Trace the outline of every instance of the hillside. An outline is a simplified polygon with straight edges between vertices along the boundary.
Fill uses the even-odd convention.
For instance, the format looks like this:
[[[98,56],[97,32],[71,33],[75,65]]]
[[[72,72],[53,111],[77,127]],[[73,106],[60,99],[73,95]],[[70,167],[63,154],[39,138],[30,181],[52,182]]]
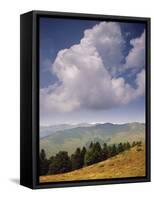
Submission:
[[[92,140],[94,142],[99,141],[100,144],[106,143],[110,144],[122,142],[127,142],[140,141],[138,140],[144,141],[145,133],[145,125],[141,123],[136,123],[118,124],[106,123],[104,124],[96,124],[92,126],[89,126],[85,127],[85,126],[66,129],[61,130],[54,133],[51,130],[51,134],[46,137],[40,138],[40,148],[41,148],[45,149],[48,158],[49,157],[57,153],[58,152],[63,150],[69,152],[67,153],[71,154],[74,152],[77,147],[88,146]],[[62,128],[63,127],[59,125],[56,130],[58,130],[58,128]],[[48,131],[47,135],[48,134],[49,134],[49,129]],[[44,135],[46,134],[45,132]]]
[[[140,147],[135,146],[128,151],[126,151],[120,154],[105,161],[100,162],[84,168],[80,169],[67,173],[54,175],[42,176],[40,178],[40,182],[47,182],[66,181],[81,180],[96,179],[115,178],[130,177],[141,176],[145,176],[145,148],[143,145]]]
[[[85,123],[82,123],[78,124],[63,124],[48,126],[40,126],[40,138],[42,138],[50,136],[57,132],[71,129],[81,127],[89,127],[94,125],[86,123]]]

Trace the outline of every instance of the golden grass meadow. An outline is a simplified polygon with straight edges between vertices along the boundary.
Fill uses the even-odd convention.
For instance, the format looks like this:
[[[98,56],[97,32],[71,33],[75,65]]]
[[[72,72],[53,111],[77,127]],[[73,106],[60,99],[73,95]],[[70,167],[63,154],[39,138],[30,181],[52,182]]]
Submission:
[[[145,144],[140,147],[136,146],[131,148],[132,149],[123,152],[109,159],[92,165],[81,169],[75,170],[71,172],[61,174],[40,176],[40,183],[51,182],[67,181],[82,180],[101,179],[116,178],[133,177],[144,176],[146,175],[145,166]]]

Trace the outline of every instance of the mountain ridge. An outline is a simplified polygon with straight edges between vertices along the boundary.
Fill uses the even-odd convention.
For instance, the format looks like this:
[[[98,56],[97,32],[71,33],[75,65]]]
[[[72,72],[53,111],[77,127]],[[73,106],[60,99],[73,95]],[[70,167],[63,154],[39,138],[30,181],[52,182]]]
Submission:
[[[82,148],[83,146],[87,147],[90,143],[91,141],[95,142],[99,141],[102,146],[104,142],[105,143],[111,144],[115,143],[116,144],[122,142],[127,142],[140,141],[138,140],[144,141],[145,139],[145,125],[144,123],[132,122],[134,123],[116,124],[109,123],[101,124],[97,124],[92,126],[86,127],[79,127],[57,131],[54,133],[45,137],[41,138],[40,139],[40,148],[44,148],[46,152],[48,157],[55,154],[59,151],[68,151],[69,154],[73,153],[76,148],[78,147]]]
[[[76,128],[81,128],[85,127],[83,128],[90,127],[95,127],[104,126],[102,127],[111,126],[123,126],[131,124],[134,125],[132,124],[137,124],[146,125],[143,123],[138,122],[122,123],[123,124],[111,123],[107,122],[105,123],[97,123],[93,124],[87,123],[71,124],[62,124],[49,126],[39,127],[41,128],[45,128],[49,129],[54,127],[58,127],[58,128],[62,126],[66,126],[67,128],[60,129],[53,131],[51,129],[52,134],[53,133],[59,132],[65,130],[70,130]],[[43,137],[47,137],[49,136],[50,138],[50,134]],[[40,137],[41,138],[42,138],[41,134]]]

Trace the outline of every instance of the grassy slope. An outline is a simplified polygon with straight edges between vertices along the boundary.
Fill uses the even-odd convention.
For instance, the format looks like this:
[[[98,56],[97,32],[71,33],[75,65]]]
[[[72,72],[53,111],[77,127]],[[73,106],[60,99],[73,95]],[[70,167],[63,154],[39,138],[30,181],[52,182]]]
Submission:
[[[55,175],[41,176],[40,178],[40,182],[46,182],[67,181],[77,180],[98,179],[111,178],[130,177],[141,176],[145,176],[145,149],[143,145],[140,149],[140,151],[136,150],[140,147],[134,147],[129,150],[122,153],[105,161],[100,162],[84,168],[67,173]]]

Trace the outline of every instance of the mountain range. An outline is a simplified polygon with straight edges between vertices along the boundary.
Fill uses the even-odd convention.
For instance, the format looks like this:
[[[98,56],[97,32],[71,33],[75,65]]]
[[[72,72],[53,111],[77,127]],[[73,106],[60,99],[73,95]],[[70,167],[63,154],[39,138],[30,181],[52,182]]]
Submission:
[[[86,123],[80,124],[63,124],[46,127],[41,127],[40,130],[40,149],[44,148],[47,154],[47,157],[54,155],[60,151],[64,150],[71,154],[74,152],[77,147],[89,146],[90,142],[92,141],[94,142],[99,141],[100,144],[106,143],[111,144],[115,143],[116,144],[120,142],[127,142],[140,141],[138,140],[144,141],[145,139],[145,125],[144,123],[132,122],[134,123],[116,124],[108,123],[100,124],[102,123],[90,124]]]
[[[70,129],[80,127],[88,127],[92,126],[92,124],[84,123],[81,123],[77,124],[63,124],[48,126],[41,126],[40,129],[40,138],[43,138],[49,136],[58,131],[61,131]]]

